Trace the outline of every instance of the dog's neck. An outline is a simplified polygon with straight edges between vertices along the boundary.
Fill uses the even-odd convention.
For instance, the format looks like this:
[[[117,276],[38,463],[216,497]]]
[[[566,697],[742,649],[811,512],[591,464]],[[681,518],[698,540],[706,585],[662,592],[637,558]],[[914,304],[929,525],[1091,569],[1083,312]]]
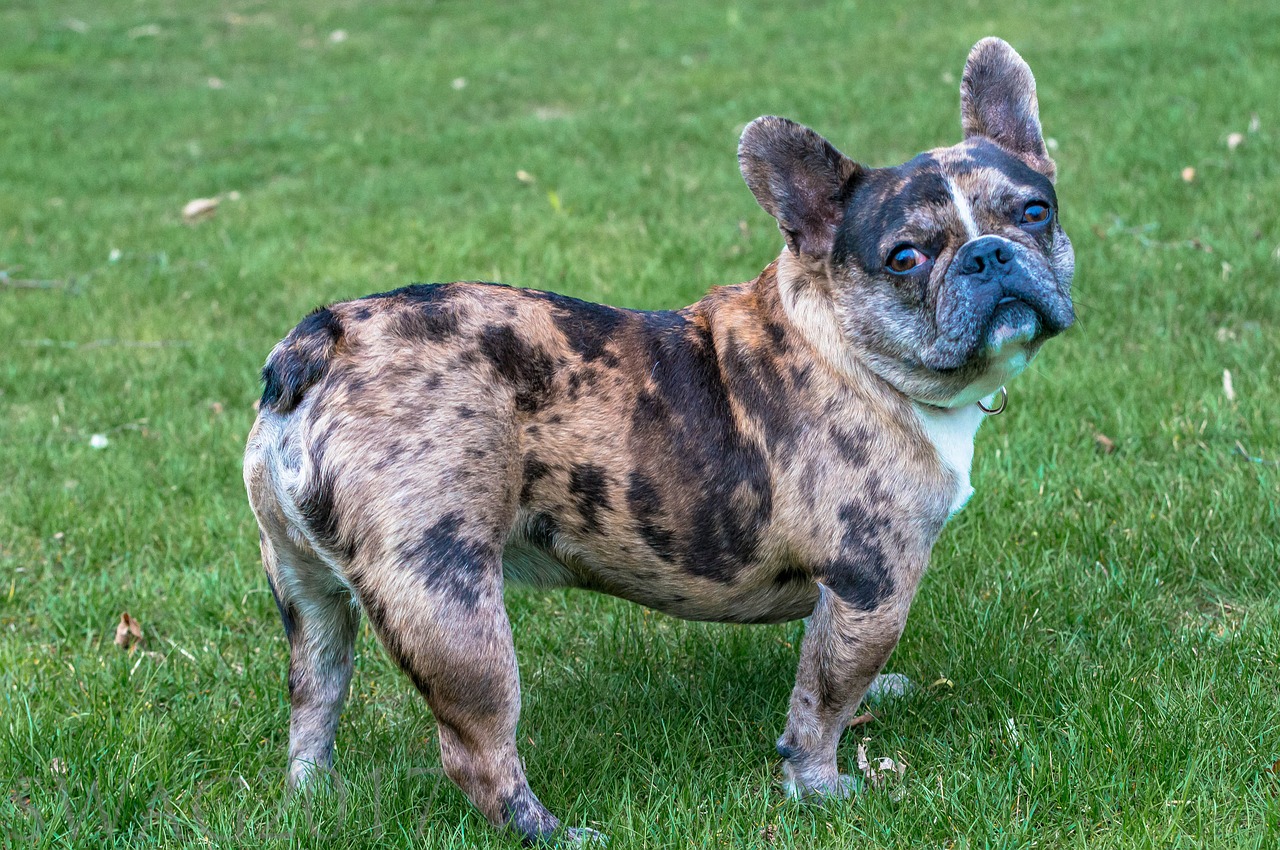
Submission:
[[[974,492],[970,479],[976,431],[987,414],[978,403],[955,407],[943,407],[911,398],[887,382],[864,363],[844,332],[831,302],[827,270],[814,261],[798,257],[785,249],[772,267],[781,309],[789,322],[813,350],[815,358],[846,384],[856,387],[860,394],[869,395],[899,412],[894,418],[904,424],[914,418],[921,426],[920,430],[932,445],[943,466],[954,478],[955,488],[949,514],[958,513]],[[766,280],[767,268],[760,280]]]
[[[793,254],[789,249],[784,249],[773,265],[779,302],[788,322],[794,327],[800,337],[813,350],[816,360],[845,382],[857,386],[861,392],[870,392],[900,400],[908,398],[868,367],[851,344],[841,325],[832,303],[827,269],[819,262]]]

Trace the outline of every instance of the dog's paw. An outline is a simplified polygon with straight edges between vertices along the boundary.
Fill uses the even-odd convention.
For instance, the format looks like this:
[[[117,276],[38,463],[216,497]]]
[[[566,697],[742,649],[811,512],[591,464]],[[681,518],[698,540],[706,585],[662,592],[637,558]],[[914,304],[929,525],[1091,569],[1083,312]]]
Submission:
[[[820,804],[830,800],[842,800],[850,798],[862,791],[864,782],[861,777],[848,774],[839,774],[832,780],[803,784],[791,775],[784,779],[783,788],[786,797],[795,801],[816,803]]]
[[[596,830],[584,827],[572,827],[564,829],[560,842],[562,846],[573,847],[601,848],[607,846],[608,838],[605,834]]]
[[[873,680],[864,697],[864,702],[869,704],[906,696],[914,689],[914,685],[906,675],[896,673],[880,674]]]

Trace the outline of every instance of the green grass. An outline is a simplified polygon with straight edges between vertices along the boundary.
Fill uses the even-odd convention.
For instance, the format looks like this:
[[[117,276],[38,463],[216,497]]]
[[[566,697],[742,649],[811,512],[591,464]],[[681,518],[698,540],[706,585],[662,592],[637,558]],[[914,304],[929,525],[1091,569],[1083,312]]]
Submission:
[[[366,632],[338,745],[339,786],[329,797],[291,802],[284,796],[286,645],[262,573],[239,470],[260,365],[272,345],[313,305],[417,281],[484,277],[642,308],[685,305],[712,285],[753,278],[781,241],[736,174],[738,131],[755,115],[775,112],[809,123],[858,160],[881,166],[958,138],[956,80],[969,45],[988,33],[1013,41],[1036,71],[1046,132],[1056,141],[1064,222],[1076,245],[1079,324],[1013,386],[1010,410],[979,433],[973,501],[944,534],[891,667],[924,686],[861,729],[869,751],[910,765],[901,783],[822,810],[782,802],[775,758],[802,627],[687,625],[612,599],[564,592],[510,595],[526,693],[520,739],[534,789],[569,822],[596,825],[627,847],[1274,847],[1280,828],[1280,428],[1280,7],[1268,2],[955,3],[695,6],[686,3],[246,2],[19,0],[0,10],[0,266],[13,278],[68,282],[63,289],[0,288],[0,846],[13,847],[334,846],[509,847],[441,776],[429,711]],[[122,609],[142,621],[144,650],[127,654],[111,642]],[[217,215],[192,227],[180,220],[184,202],[222,194]],[[858,735],[848,733],[839,758],[851,765]],[[1224,368],[1234,376],[1234,402],[1221,389]],[[1118,445],[1109,455],[1094,444],[1099,431]]]

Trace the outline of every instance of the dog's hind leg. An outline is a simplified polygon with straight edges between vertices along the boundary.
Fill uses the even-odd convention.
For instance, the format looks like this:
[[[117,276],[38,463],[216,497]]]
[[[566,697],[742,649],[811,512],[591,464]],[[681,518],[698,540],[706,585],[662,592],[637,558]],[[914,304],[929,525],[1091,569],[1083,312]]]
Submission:
[[[262,554],[270,586],[278,607],[290,647],[289,690],[291,707],[289,753],[289,784],[293,787],[305,787],[316,774],[326,772],[332,767],[335,735],[342,707],[346,699],[353,670],[353,650],[359,623],[359,611],[351,595],[326,564],[302,540],[295,541],[273,529],[261,535]]]
[[[468,522],[459,511],[428,520],[425,529],[398,545],[388,545],[385,559],[352,573],[352,582],[370,620],[390,654],[426,698],[438,724],[443,769],[493,825],[514,830],[527,845],[555,841],[590,841],[598,835],[590,830],[560,830],[560,824],[531,791],[515,743],[520,704],[520,684],[512,634],[502,598],[501,540],[488,524]]]
[[[272,594],[275,598],[290,647],[289,686],[291,708],[288,783],[293,787],[304,785],[315,773],[331,769],[336,728],[352,675],[354,645],[360,614],[348,587],[285,515],[272,466],[276,459],[266,447],[277,433],[258,422],[251,437],[244,468],[244,481],[260,532],[261,555]]]

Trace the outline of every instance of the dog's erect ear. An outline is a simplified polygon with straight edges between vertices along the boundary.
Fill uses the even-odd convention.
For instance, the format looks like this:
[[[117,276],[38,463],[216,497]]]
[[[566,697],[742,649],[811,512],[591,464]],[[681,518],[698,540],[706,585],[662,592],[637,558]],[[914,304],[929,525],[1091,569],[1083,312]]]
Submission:
[[[745,128],[740,141],[738,156],[742,175],[762,208],[775,218],[790,250],[796,254],[824,260],[831,252],[835,234],[842,220],[844,204],[860,166],[843,155],[822,137],[808,128],[783,118],[768,116],[756,119]]]
[[[964,137],[980,136],[989,139],[1028,164],[1032,168],[1053,180],[1056,173],[1056,167],[1046,150],[1039,118],[1035,79],[1028,65],[1009,44],[999,38],[989,37],[978,42],[970,52],[964,70],[961,85],[961,112]]]

